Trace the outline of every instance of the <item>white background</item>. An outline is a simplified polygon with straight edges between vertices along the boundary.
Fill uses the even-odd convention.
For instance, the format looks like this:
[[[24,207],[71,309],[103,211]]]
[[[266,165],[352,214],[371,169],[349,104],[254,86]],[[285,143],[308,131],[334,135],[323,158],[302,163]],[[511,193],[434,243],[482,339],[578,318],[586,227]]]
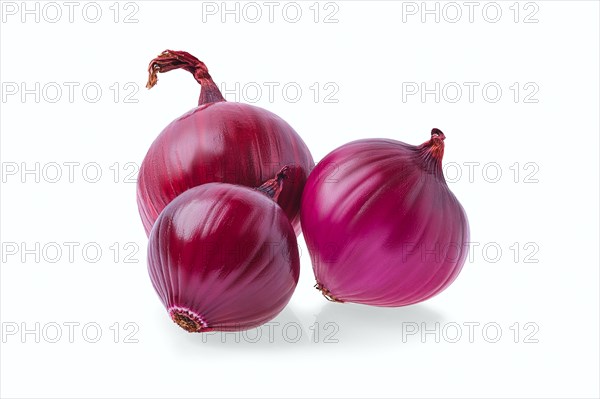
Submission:
[[[463,18],[452,24],[456,9],[439,2],[440,20],[429,14],[421,22],[422,3],[343,1],[320,5],[316,24],[313,2],[300,2],[302,16],[297,24],[284,20],[281,2],[269,23],[268,8],[261,1],[262,20],[251,24],[254,13],[236,16],[206,15],[201,2],[136,1],[133,6],[120,3],[116,24],[113,2],[101,2],[102,18],[94,24],[82,17],[83,1],[75,10],[73,23],[61,1],[62,19],[50,24],[56,12],[39,2],[40,22],[31,14],[22,23],[20,1],[16,15],[3,11],[0,43],[2,192],[1,197],[1,351],[0,391],[1,397],[172,397],[312,396],[361,397],[598,397],[599,353],[598,193],[599,181],[599,7],[596,1],[538,1],[529,5],[498,2],[502,15],[496,24],[494,10],[481,1],[469,23],[468,7],[458,2]],[[424,303],[404,308],[386,309],[326,302],[314,288],[310,261],[302,239],[301,278],[290,304],[255,344],[253,336],[189,335],[170,321],[152,288],[146,270],[146,239],[135,204],[135,183],[127,182],[128,162],[140,164],[148,147],[165,125],[196,105],[200,87],[182,70],[159,76],[159,83],[151,92],[144,89],[148,61],[166,48],[189,51],[205,62],[215,80],[229,89],[255,82],[265,88],[256,104],[282,116],[301,134],[317,161],[337,146],[360,137],[389,137],[417,145],[428,139],[432,127],[442,128],[447,137],[444,163],[454,165],[450,186],[468,213],[475,247],[459,278],[447,291]],[[437,104],[433,94],[403,97],[403,89],[423,83],[430,89],[453,82],[464,88],[461,99],[453,104],[454,91],[441,92]],[[94,104],[82,96],[81,88],[90,81],[102,87],[102,97]],[[490,81],[503,90],[497,103],[483,97],[481,88]],[[23,83],[33,89],[40,82],[40,97],[6,94]],[[299,85],[303,94],[295,103],[280,91],[287,82]],[[81,253],[85,244],[99,245],[103,253],[95,264]],[[98,343],[90,343],[95,331],[81,332],[87,322],[103,329]],[[82,175],[83,166],[97,162],[103,175],[93,184],[94,168]],[[64,82],[79,82],[71,103]],[[50,82],[63,86],[62,98],[52,104],[55,93]],[[486,322],[501,329],[502,336],[494,344],[495,329],[481,330]],[[477,82],[472,103],[463,82]],[[264,81],[280,83],[270,100]],[[80,323],[70,343],[66,322]],[[22,259],[20,245],[41,250]],[[78,162],[71,182],[64,162]],[[62,256],[52,264],[55,253],[51,243],[63,246]],[[465,162],[479,162],[471,180]],[[64,242],[78,242],[71,260]],[[53,162],[61,165],[62,179],[52,184],[56,173]],[[123,23],[124,16],[134,11],[138,23]],[[470,340],[466,323],[480,323]],[[333,103],[324,101],[331,88],[338,88]],[[237,100],[248,103],[257,93],[249,91]],[[34,169],[37,161],[40,174],[23,174],[23,167]],[[439,343],[434,334],[423,334],[422,327],[440,331]],[[408,327],[420,327],[416,335],[402,336]],[[38,322],[40,332],[22,335],[22,328],[35,329]],[[309,88],[316,82],[322,88],[318,96]],[[463,336],[452,344],[458,324]],[[52,344],[59,325],[62,337]],[[332,24],[322,19],[334,11]],[[303,334],[294,344],[297,326]],[[520,89],[515,102],[515,81]],[[115,101],[115,82],[120,89]]]

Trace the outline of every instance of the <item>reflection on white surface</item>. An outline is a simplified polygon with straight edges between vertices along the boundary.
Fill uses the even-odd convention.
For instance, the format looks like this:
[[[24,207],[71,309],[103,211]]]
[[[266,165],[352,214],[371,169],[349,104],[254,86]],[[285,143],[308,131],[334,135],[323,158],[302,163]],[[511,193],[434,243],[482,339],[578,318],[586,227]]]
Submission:
[[[319,351],[318,347],[327,346],[338,348],[356,348],[363,349],[395,346],[417,341],[403,339],[403,325],[409,324],[420,325],[424,322],[428,325],[444,321],[444,315],[427,305],[421,304],[398,308],[384,308],[354,304],[325,302],[318,314],[295,312],[289,305],[272,321],[254,329],[238,332],[187,333],[169,321],[165,314],[161,324],[164,336],[177,350],[195,352],[205,355],[207,350],[260,351]]]
[[[387,308],[345,303],[339,303],[327,302],[317,316],[316,321],[323,330],[328,323],[335,323],[339,330],[336,335],[339,344],[344,346],[361,347],[378,347],[402,344],[402,333],[403,323],[432,323],[444,321],[444,315],[426,304],[419,304],[397,308]]]

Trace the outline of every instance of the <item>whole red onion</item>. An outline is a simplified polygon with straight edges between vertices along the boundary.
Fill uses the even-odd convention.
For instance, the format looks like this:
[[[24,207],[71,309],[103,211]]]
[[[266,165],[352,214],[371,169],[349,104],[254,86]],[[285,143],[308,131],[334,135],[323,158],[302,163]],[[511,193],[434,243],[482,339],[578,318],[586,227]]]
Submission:
[[[465,212],[446,184],[442,170],[445,136],[439,129],[433,129],[430,140],[417,147],[393,140],[379,139],[365,139],[346,144],[327,155],[310,174],[303,194],[301,210],[302,229],[312,260],[318,287],[329,300],[393,307],[417,303],[436,295],[450,285],[460,272],[468,253],[469,227]]]
[[[157,220],[150,234],[148,252],[148,269],[154,287],[173,320],[188,332],[235,331],[248,329],[261,325],[276,316],[288,302],[297,284],[299,276],[299,254],[294,231],[286,215],[275,201],[282,191],[281,182],[287,175],[288,169],[284,168],[277,177],[263,184],[258,190],[224,183],[209,183],[189,189],[167,205]]]
[[[140,168],[137,189],[137,199],[140,215],[147,235],[164,207],[176,197],[189,188],[211,182],[221,182],[256,187],[272,176],[285,165],[289,165],[289,181],[279,198],[279,202],[295,229],[297,235],[300,231],[299,211],[301,194],[307,177],[315,163],[306,145],[289,124],[275,114],[255,106],[238,103],[226,102],[210,75],[205,64],[187,52],[166,50],[149,64],[148,89],[157,83],[157,73],[182,68],[191,73],[201,86],[201,91],[198,106],[172,122],[160,134],[152,144]]]

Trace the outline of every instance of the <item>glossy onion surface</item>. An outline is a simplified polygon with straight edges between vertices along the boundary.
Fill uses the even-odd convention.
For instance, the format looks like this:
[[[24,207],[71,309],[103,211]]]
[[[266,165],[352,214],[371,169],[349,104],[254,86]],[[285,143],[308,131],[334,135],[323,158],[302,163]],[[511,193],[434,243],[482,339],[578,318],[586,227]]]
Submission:
[[[261,325],[276,316],[288,302],[297,284],[299,276],[299,256],[295,233],[285,214],[273,200],[259,191],[245,187],[219,183],[209,183],[188,190],[169,204],[160,215],[150,235],[148,251],[148,269],[154,287],[173,320],[189,332],[202,332],[214,330],[233,331],[249,329]]]
[[[445,135],[434,128],[431,140],[418,147],[388,139],[367,139],[349,143],[333,151],[320,161],[309,177],[303,194],[301,212],[303,234],[310,252],[318,287],[329,300],[391,307],[409,305],[428,299],[448,287],[459,274],[467,255],[469,235],[468,221],[463,208],[447,186],[442,171],[442,161]]]
[[[255,106],[225,101],[204,64],[186,52],[168,50],[151,62],[149,69],[150,74],[148,87],[154,86],[157,81],[156,73],[182,68],[193,73],[201,88],[199,106],[173,121],[160,134],[152,144],[140,167],[137,189],[137,200],[139,211],[147,235],[161,211],[176,197],[189,188],[212,182],[237,184],[249,187],[257,187],[272,176],[285,165],[289,165],[288,181],[280,195],[278,201],[298,234],[300,230],[299,212],[301,195],[308,175],[314,164],[310,151],[300,137],[288,123],[273,113]]]

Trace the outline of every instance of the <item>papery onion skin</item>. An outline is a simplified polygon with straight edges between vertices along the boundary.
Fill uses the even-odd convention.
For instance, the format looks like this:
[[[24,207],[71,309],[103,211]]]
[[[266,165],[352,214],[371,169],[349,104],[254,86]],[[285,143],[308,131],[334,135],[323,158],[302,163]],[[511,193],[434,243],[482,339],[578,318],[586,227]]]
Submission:
[[[445,135],[438,129],[433,129],[431,139],[418,147],[387,139],[365,139],[346,144],[333,151],[320,161],[309,176],[302,198],[301,215],[303,233],[310,253],[318,288],[328,299],[339,302],[350,302],[378,306],[395,307],[414,304],[428,299],[444,290],[453,282],[461,270],[468,254],[469,226],[465,211],[448,187],[442,172],[442,162]]]
[[[290,168],[288,180],[278,201],[294,227],[296,234],[300,234],[300,221],[299,214],[301,194],[307,177],[315,163],[307,146],[290,125],[278,116],[264,109],[251,105],[225,101],[204,64],[187,52],[167,50],[150,63],[148,87],[155,86],[157,79],[156,73],[182,68],[191,72],[202,87],[198,106],[172,122],[163,130],[153,143],[143,161],[138,175],[137,196],[138,209],[147,235],[161,211],[176,197],[189,188],[212,182],[220,182],[255,187],[271,177],[286,164]]]
[[[209,183],[189,189],[171,202],[162,212],[151,231],[148,250],[148,269],[154,287],[173,320],[188,332],[239,331],[256,327],[274,318],[287,304],[297,284],[299,276],[299,256],[295,233],[284,212],[271,198],[257,190],[223,183]]]

